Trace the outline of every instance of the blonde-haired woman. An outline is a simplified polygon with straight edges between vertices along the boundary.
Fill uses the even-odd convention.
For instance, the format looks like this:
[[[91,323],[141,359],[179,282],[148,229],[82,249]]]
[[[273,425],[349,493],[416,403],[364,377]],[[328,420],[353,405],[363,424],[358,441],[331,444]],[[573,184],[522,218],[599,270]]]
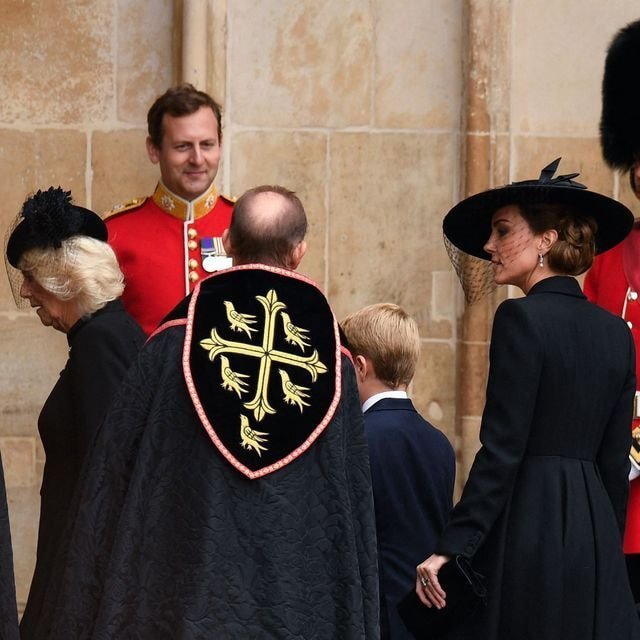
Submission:
[[[72,204],[70,192],[51,187],[28,198],[9,233],[6,248],[7,269],[17,307],[29,305],[35,309],[43,325],[52,327],[66,334],[69,345],[69,358],[39,416],[38,427],[46,455],[41,492],[41,507],[36,566],[24,615],[21,622],[22,638],[34,637],[32,629],[38,617],[43,597],[51,580],[54,561],[85,455],[119,384],[145,338],[141,329],[124,309],[119,299],[124,287],[123,278],[114,253],[107,243],[107,229],[100,217],[91,211]]]

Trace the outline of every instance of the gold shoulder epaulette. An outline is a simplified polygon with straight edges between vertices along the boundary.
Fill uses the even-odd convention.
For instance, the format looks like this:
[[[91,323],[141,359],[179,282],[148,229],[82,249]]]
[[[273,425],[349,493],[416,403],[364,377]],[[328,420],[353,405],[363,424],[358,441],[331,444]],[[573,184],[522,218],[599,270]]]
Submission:
[[[137,208],[145,202],[146,197],[138,197],[121,204],[115,205],[111,210],[107,211],[102,214],[102,219],[105,220],[117,214]]]
[[[640,427],[637,427],[632,430],[632,444],[630,452],[630,457],[636,465],[640,466]]]
[[[226,200],[232,204],[233,204],[236,202],[237,198],[235,197],[223,194],[219,194],[220,197]]]

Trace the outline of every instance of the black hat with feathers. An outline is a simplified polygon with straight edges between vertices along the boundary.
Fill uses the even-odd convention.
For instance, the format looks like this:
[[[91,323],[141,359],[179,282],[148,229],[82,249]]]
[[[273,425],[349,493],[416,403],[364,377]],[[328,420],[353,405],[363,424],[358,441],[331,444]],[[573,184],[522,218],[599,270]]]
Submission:
[[[21,257],[25,251],[35,248],[60,248],[63,240],[76,235],[87,236],[106,241],[108,236],[106,225],[98,215],[88,209],[72,204],[70,191],[65,191],[60,187],[50,187],[45,191],[39,190],[24,202],[16,224],[7,241],[6,254],[9,263],[17,269]]]
[[[444,218],[443,225],[444,235],[453,246],[467,254],[485,260],[491,260],[491,255],[485,251],[484,247],[491,233],[491,219],[496,210],[508,205],[535,204],[549,204],[568,205],[574,208],[579,215],[594,219],[597,225],[595,237],[597,254],[607,250],[624,239],[630,233],[634,220],[633,214],[624,204],[602,194],[592,191],[573,179],[580,174],[574,173],[553,177],[559,165],[560,157],[542,169],[539,179],[521,181],[495,188],[470,196],[453,207]]]
[[[613,39],[607,52],[602,87],[602,111],[600,125],[600,137],[603,156],[606,163],[613,169],[628,170],[640,159],[640,85],[637,76],[640,65],[640,20],[631,23],[620,30]]]

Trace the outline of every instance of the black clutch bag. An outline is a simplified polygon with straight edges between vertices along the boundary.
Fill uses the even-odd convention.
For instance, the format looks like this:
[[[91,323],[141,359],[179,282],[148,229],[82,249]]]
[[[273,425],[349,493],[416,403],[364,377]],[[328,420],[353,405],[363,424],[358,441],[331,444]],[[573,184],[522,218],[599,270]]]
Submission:
[[[484,583],[484,577],[473,570],[468,559],[459,555],[454,557],[441,568],[438,574],[438,580],[446,594],[446,605],[443,609],[430,608],[424,605],[418,597],[414,588],[402,599],[398,606],[399,613],[408,630],[419,640],[440,638],[445,634],[458,622],[465,617],[471,616],[478,607],[486,604],[487,592]]]

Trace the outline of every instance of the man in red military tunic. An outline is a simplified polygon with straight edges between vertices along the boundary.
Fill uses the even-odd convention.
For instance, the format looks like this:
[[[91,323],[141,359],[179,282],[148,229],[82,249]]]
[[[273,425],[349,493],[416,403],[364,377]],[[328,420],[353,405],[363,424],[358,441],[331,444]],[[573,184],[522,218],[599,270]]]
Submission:
[[[148,335],[152,332],[168,312],[190,291],[200,279],[213,272],[232,265],[222,246],[221,233],[229,226],[233,204],[231,200],[218,194],[213,182],[217,172],[221,154],[221,108],[210,96],[188,84],[182,84],[168,90],[154,102],[148,113],[147,152],[152,163],[159,165],[161,178],[152,197],[137,199],[116,207],[105,216],[111,245],[115,251],[125,277],[124,305]]]
[[[637,69],[640,62],[640,21],[636,21],[621,29],[614,38],[607,53],[602,90],[602,114],[600,126],[603,156],[609,167],[629,173],[630,184],[636,196],[640,200],[640,89],[636,81]],[[586,276],[584,290],[590,300],[624,318],[632,332],[636,348],[636,370],[640,384],[640,220],[636,220],[633,230],[625,240],[612,249],[597,256],[592,268]],[[630,487],[624,543],[630,580],[636,603],[640,603],[640,391],[637,390],[632,428]]]

